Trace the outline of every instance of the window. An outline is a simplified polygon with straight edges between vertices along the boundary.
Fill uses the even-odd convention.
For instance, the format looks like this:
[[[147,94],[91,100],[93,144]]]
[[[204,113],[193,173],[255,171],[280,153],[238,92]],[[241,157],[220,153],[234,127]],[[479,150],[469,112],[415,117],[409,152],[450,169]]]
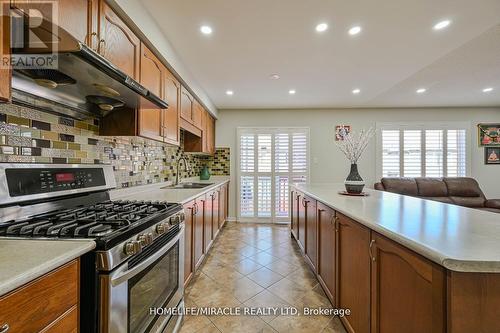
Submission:
[[[377,164],[379,177],[457,177],[466,176],[468,171],[467,129],[470,125],[461,123],[439,124],[378,124],[378,153],[379,161]]]
[[[289,183],[307,182],[309,166],[308,148],[309,128],[238,128],[238,134],[238,191],[239,195],[238,204],[238,216],[241,221],[253,221],[258,220],[276,222],[289,222]]]

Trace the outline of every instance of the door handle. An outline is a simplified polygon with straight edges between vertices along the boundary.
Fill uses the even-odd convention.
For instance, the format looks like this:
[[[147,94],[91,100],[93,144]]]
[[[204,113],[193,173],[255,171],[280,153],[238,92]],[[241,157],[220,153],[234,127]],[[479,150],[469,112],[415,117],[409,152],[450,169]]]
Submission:
[[[373,239],[372,239],[369,246],[369,255],[372,261],[376,261],[376,259],[373,255],[372,250],[373,244],[375,244],[375,240]]]
[[[5,325],[4,323],[1,327],[0,325],[0,333],[7,333],[9,331],[10,327],[6,322]]]
[[[100,55],[104,57],[105,55],[106,45],[106,41],[104,39],[100,39],[98,45],[98,51],[97,51]],[[103,50],[101,53],[102,48]]]

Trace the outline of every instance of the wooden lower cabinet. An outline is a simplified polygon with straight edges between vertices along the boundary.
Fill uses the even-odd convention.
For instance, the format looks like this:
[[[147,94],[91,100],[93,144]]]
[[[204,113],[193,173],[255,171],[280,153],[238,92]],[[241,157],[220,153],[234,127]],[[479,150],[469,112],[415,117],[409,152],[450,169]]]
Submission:
[[[337,221],[336,212],[329,207],[319,202],[318,201],[317,208],[318,242],[318,253],[317,276],[325,292],[332,304],[336,304],[335,300],[336,280],[336,270],[337,236]]]
[[[306,231],[305,254],[308,260],[314,271],[316,271],[317,263],[317,224],[317,201],[306,196],[304,197],[305,211],[305,225]]]
[[[204,229],[204,246],[206,253],[210,247],[212,243],[213,237],[213,206],[212,208],[213,203],[212,199],[210,195],[206,195],[203,202]]]
[[[193,259],[195,270],[201,264],[203,257],[205,253],[204,238],[204,217],[203,206],[205,198],[205,194],[204,196],[198,198],[194,201],[193,216]]]
[[[191,278],[194,271],[193,258],[193,231],[194,211],[195,207],[194,206],[195,202],[193,201],[184,204],[185,216],[185,222],[184,220],[185,228],[185,237],[184,262],[184,283],[187,284]]]
[[[297,230],[298,228],[298,244],[300,248],[304,251],[305,251],[306,229],[306,213],[304,200],[304,196],[301,192],[297,193],[298,207],[298,215],[297,219],[298,225]]]
[[[296,191],[292,191],[290,195],[291,199],[291,205],[290,203],[291,211],[291,232],[293,236],[297,241],[298,239],[298,227],[299,205],[299,193]]]
[[[8,332],[24,333],[41,332],[78,332],[79,290],[79,260],[74,260],[69,263],[1,297],[0,298],[0,327],[7,324],[10,328]]]
[[[444,269],[406,248],[372,231],[372,241],[371,252],[373,257],[371,269],[371,333],[396,333],[400,332],[415,333],[425,332],[434,333],[441,333],[445,332],[446,309],[445,305],[446,293]]]
[[[370,274],[371,260],[369,252],[371,230],[367,228],[347,217],[337,212],[338,219],[338,226],[337,285],[336,305],[341,308],[350,309],[350,315],[342,317],[341,319],[348,332],[365,333],[370,332]]]
[[[228,207],[228,196],[220,193],[227,193],[227,184],[224,184],[216,189],[200,196],[184,205],[185,215],[185,244],[184,267],[184,284],[186,285],[189,281],[198,267],[199,267],[222,226],[220,216],[223,216],[221,207]]]

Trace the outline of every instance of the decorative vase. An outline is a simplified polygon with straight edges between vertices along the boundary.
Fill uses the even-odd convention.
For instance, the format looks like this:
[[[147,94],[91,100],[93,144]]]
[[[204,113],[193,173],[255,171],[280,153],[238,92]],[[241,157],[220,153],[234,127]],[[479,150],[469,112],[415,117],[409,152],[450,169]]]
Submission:
[[[348,193],[359,194],[361,193],[365,185],[365,183],[361,176],[359,175],[358,168],[356,163],[352,163],[351,166],[350,172],[344,183],[345,185],[346,190]]]
[[[202,169],[200,173],[200,180],[209,180],[211,175],[207,166],[205,165]]]

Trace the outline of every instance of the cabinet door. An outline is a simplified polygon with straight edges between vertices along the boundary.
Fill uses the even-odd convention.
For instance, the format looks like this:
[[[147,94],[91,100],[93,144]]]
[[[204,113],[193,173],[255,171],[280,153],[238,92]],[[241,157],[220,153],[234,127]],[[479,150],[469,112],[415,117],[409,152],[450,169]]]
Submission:
[[[120,17],[107,5],[105,1],[101,1],[100,8],[100,25],[99,29],[100,33],[100,39],[98,49],[99,53],[125,73],[135,79],[139,79],[140,45],[140,40],[130,29]]]
[[[204,228],[203,204],[205,199],[205,195],[195,201],[194,205],[193,214],[193,248],[194,262],[195,270],[201,263],[203,256],[205,252],[204,241]]]
[[[349,308],[351,311],[351,315],[342,317],[341,319],[349,332],[364,333],[370,332],[370,269],[371,261],[369,253],[370,237],[370,230],[340,213],[337,213],[339,218],[338,223],[338,252],[337,259],[338,263],[337,280],[338,281],[336,306],[343,308]]]
[[[207,133],[207,153],[211,154],[215,154],[215,120],[207,111],[207,125],[206,129]]]
[[[225,186],[221,186],[220,188],[219,195],[219,223],[220,227],[222,227],[226,221],[224,212],[226,211],[226,188]]]
[[[146,88],[159,97],[163,97],[163,65],[151,51],[141,42],[140,73],[140,83]],[[149,109],[141,108],[139,111],[138,135],[149,138],[154,140],[163,141],[162,120],[162,116],[163,110],[159,109]]]
[[[175,145],[180,145],[180,115],[179,111],[180,107],[181,90],[181,86],[179,82],[168,69],[164,68],[164,98],[168,103],[169,105],[167,109],[163,111],[162,125],[164,142]]]
[[[194,207],[194,200],[184,205],[185,215],[185,240],[184,269],[184,283],[186,284],[190,279],[192,275],[194,267],[193,262],[193,252],[192,248],[193,244],[193,233]]]
[[[8,15],[0,15],[0,26],[1,30],[0,35],[0,56],[4,59],[8,61],[10,58],[10,23]],[[4,66],[0,66],[0,102],[9,101],[11,94],[11,69]],[[0,13],[4,13],[9,9],[6,3],[0,3],[0,6],[2,6]]]
[[[306,232],[305,253],[308,260],[314,271],[316,271],[317,263],[317,206],[317,202],[313,199],[306,196],[304,200],[305,204],[306,216]]]
[[[204,201],[203,204],[204,227],[204,241],[205,253],[207,252],[212,243],[213,238],[213,234],[212,227],[213,222],[212,213],[213,215],[212,199],[210,194],[207,194],[207,196]]]
[[[194,103],[194,99],[188,91],[183,87],[181,89],[181,118],[182,118],[193,125],[193,119],[192,119]]]
[[[196,100],[193,100],[194,103],[192,111],[192,119],[193,125],[201,129],[202,129],[202,118],[204,111],[204,109],[202,105]]]
[[[445,333],[445,304],[446,290],[444,269],[406,248],[376,233],[372,233],[372,294],[371,333],[395,333],[400,332],[417,333],[421,332],[438,333]]]
[[[218,233],[221,226],[220,224],[219,213],[220,215],[219,208],[220,208],[219,203],[220,198],[219,197],[219,193],[217,190],[212,193],[213,206],[213,227],[215,231],[216,229],[216,233]]]
[[[305,251],[306,229],[306,215],[304,198],[303,194],[299,192],[297,195],[298,199],[298,207],[299,205],[298,212],[298,242],[300,248],[301,246],[302,251]]]
[[[318,257],[317,272],[318,278],[331,302],[335,305],[335,299],[336,279],[335,281],[336,262],[335,258],[336,254],[336,233],[337,228],[336,215],[335,211],[322,203],[318,203],[317,208],[318,234]]]

